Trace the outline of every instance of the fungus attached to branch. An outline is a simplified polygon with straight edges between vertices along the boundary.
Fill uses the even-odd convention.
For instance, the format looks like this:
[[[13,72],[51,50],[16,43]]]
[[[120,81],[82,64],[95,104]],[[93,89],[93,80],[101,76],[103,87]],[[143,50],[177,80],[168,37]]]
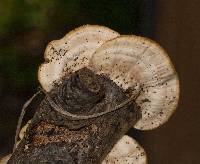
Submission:
[[[45,63],[40,66],[38,73],[38,77],[40,82],[42,86],[46,91],[50,91],[53,87],[55,83],[60,83],[60,78],[70,74],[88,65],[89,60],[96,49],[100,47],[103,43],[118,36],[118,33],[106,27],[94,25],[86,25],[78,28],[70,32],[64,37],[62,39],[53,41],[49,43],[45,51]]]
[[[105,74],[118,85],[122,87],[123,89],[131,91],[132,89],[132,94],[136,94],[140,91],[137,90],[143,90],[142,91],[136,101],[141,108],[142,112],[142,117],[137,123],[134,127],[143,130],[147,130],[156,128],[166,122],[175,110],[178,102],[179,96],[179,83],[177,75],[171,62],[166,52],[156,43],[146,38],[135,36],[120,36],[103,44],[93,55],[90,61],[90,69],[99,74]]]
[[[31,122],[24,137],[17,147],[8,163],[27,163],[31,162],[36,163],[55,162],[70,163],[101,163],[117,142],[137,121],[141,116],[138,106],[133,102],[125,104],[120,109],[115,107],[129,99],[121,88],[120,88],[108,78],[102,75],[97,75],[85,67],[75,72],[67,79],[64,78],[61,85],[53,88],[51,92],[46,93],[48,97],[42,101]],[[56,106],[53,106],[49,101],[53,101]],[[47,99],[51,96],[51,100]],[[104,113],[101,115],[97,115],[100,113]]]
[[[40,66],[38,73],[38,78],[41,85],[46,96],[38,108],[24,136],[12,155],[8,163],[54,163],[58,162],[63,163],[101,163],[103,164],[120,163],[129,164],[127,163],[143,164],[147,163],[146,154],[141,146],[133,139],[123,135],[132,127],[141,130],[148,130],[156,128],[165,123],[170,117],[175,110],[179,99],[179,82],[178,77],[170,60],[166,52],[156,43],[146,38],[135,36],[121,36],[116,32],[106,27],[90,25],[86,25],[78,28],[70,32],[62,39],[50,42],[47,47],[45,53],[45,63]]]

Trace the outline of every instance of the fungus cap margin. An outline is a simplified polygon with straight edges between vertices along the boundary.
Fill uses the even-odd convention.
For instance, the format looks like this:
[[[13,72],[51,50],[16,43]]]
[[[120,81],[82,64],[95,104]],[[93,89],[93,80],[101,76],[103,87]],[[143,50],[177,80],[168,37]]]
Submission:
[[[103,26],[93,25],[84,25],[72,31],[65,35],[62,39],[53,41],[48,44],[44,55],[45,61],[39,68],[38,75],[38,79],[42,87],[48,92],[52,89],[55,83],[59,83],[62,77],[71,73],[88,65],[91,56],[95,50],[99,47],[106,41],[114,38],[120,35],[118,33],[108,28]]]
[[[124,135],[115,145],[111,151],[106,157],[102,163],[103,164],[128,164],[132,163],[141,164],[147,164],[147,158],[146,153],[142,147],[132,138],[126,135]]]
[[[155,42],[151,40],[146,38],[133,35],[126,36],[124,35],[110,40],[105,43],[93,54],[88,67],[98,74],[103,74],[108,76],[119,86],[126,90],[131,88],[134,95],[141,90],[143,90],[139,96],[136,100],[137,104],[141,107],[142,117],[134,126],[137,129],[144,130],[148,130],[156,128],[165,123],[170,117],[174,112],[177,106],[179,98],[179,80],[177,74],[171,61],[167,53],[160,45]]]

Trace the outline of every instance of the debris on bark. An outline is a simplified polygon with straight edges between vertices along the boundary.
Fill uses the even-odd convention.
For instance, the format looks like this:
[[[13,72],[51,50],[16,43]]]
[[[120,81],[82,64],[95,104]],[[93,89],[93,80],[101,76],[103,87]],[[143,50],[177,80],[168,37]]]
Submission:
[[[7,164],[38,163],[49,163],[92,164],[100,164],[116,143],[137,121],[141,117],[141,113],[137,104],[132,101],[128,101],[130,98],[126,92],[105,76],[101,75],[97,75],[87,68],[83,68],[75,72],[68,78],[63,78],[61,85],[54,87],[51,92],[47,93],[45,98],[41,103],[36,112],[28,128],[24,137],[13,153]],[[119,105],[123,103],[123,107]]]

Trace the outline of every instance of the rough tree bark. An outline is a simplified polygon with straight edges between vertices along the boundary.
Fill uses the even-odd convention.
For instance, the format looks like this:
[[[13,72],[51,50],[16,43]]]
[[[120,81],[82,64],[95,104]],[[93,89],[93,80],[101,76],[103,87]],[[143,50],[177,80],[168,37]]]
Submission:
[[[12,155],[11,159],[10,159],[7,164],[48,163],[90,164],[94,163],[96,164],[101,163],[117,141],[126,133],[128,129],[132,127],[141,116],[138,106],[132,101],[120,107],[118,105],[129,99],[128,94],[109,79],[104,76],[96,75],[91,71],[85,68],[84,68],[72,74],[69,78],[63,78],[62,82],[59,86],[55,86],[53,90],[47,95],[38,108],[24,137]],[[97,113],[104,113],[105,114],[99,115]],[[68,112],[73,115],[65,114]]]

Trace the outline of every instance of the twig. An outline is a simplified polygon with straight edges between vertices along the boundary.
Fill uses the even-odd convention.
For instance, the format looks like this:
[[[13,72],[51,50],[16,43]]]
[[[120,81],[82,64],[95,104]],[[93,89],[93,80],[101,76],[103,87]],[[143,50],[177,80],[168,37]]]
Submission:
[[[22,110],[19,117],[16,131],[15,138],[15,143],[13,149],[13,153],[15,149],[17,144],[17,140],[19,135],[20,130],[23,118],[28,108],[27,108],[35,97],[43,90],[40,90],[37,92],[27,101],[26,102],[23,106]]]

